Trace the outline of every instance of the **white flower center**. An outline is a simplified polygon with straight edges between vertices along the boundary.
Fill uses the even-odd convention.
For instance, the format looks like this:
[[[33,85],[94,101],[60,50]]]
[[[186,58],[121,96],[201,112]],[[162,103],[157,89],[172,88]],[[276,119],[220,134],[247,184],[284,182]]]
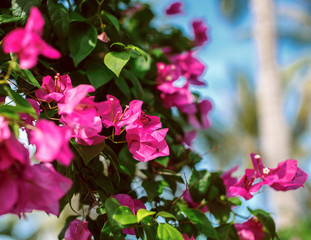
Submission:
[[[261,158],[261,156],[259,155],[255,155],[254,158],[257,159]]]
[[[263,173],[265,174],[269,174],[270,173],[270,169],[266,167],[263,169]]]

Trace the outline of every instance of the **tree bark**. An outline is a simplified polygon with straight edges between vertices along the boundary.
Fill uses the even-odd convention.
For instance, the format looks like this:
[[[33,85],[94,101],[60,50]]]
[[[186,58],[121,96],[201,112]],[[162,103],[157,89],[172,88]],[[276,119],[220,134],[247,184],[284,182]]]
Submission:
[[[278,68],[276,60],[276,34],[274,8],[273,0],[252,0],[251,4],[254,20],[253,31],[253,35],[258,57],[258,70],[256,91],[259,135],[259,150],[265,165],[271,168],[275,168],[278,163],[289,158],[291,153],[290,134],[283,115],[283,94],[281,80],[278,72]],[[283,192],[272,191],[271,195],[277,212],[277,221],[280,228],[284,228],[290,226],[299,219],[300,207],[298,200],[295,196],[293,191]]]

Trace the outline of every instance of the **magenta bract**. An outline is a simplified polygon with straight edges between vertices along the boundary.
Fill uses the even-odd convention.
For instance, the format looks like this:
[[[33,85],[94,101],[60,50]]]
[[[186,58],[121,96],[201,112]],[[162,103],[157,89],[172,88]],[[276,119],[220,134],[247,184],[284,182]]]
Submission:
[[[37,59],[40,54],[44,55],[46,57],[54,59],[60,58],[61,54],[55,49],[49,45],[41,39],[44,23],[44,19],[40,12],[36,7],[31,7],[30,14],[27,22],[25,28],[18,28],[12,31],[4,38],[3,43],[3,50],[6,54],[11,52],[16,53],[19,59],[19,64],[22,69],[28,69],[34,67],[37,63]]]

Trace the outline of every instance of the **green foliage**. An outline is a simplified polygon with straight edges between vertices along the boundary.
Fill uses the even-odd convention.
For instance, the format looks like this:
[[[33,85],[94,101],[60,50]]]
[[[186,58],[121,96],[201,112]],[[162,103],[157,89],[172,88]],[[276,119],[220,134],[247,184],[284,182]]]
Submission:
[[[90,54],[95,47],[96,46],[97,38],[97,31],[95,27],[85,22],[71,22],[69,28],[68,43],[69,47],[73,60],[75,66],[79,66],[77,65]]]

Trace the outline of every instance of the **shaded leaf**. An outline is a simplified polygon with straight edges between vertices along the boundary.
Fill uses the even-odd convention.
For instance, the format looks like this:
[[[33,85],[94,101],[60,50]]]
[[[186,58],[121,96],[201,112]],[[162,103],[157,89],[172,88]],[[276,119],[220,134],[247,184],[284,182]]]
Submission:
[[[75,67],[76,66],[84,59],[90,54],[95,47],[97,42],[97,31],[95,27],[94,26],[84,22],[73,22],[70,24],[69,31],[68,42],[71,53],[74,63]]]
[[[94,158],[99,155],[99,153],[103,150],[105,146],[105,142],[103,142],[97,145],[88,146],[79,144],[74,141],[70,141],[74,148],[75,148],[82,158],[85,164],[88,165],[89,162]]]
[[[210,221],[206,216],[205,214],[198,210],[194,209],[185,209],[181,211],[199,230],[200,231],[206,235],[206,236],[216,240],[219,239],[218,235],[215,229],[212,225]]]
[[[47,3],[48,13],[49,13],[53,29],[55,32],[58,38],[61,39],[61,40],[66,38],[68,34],[69,26],[70,21],[68,11],[62,6],[64,5],[54,3],[52,0],[48,0]]]
[[[204,170],[200,171],[193,171],[192,173],[189,181],[189,185],[194,185],[189,189],[192,198],[195,202],[199,202],[204,198],[211,183],[212,179],[211,180],[211,175],[208,171]]]
[[[97,62],[92,62],[88,64],[86,68],[86,73],[89,80],[92,85],[93,86],[97,89],[98,88],[112,80],[114,75],[113,74],[106,66]]]

